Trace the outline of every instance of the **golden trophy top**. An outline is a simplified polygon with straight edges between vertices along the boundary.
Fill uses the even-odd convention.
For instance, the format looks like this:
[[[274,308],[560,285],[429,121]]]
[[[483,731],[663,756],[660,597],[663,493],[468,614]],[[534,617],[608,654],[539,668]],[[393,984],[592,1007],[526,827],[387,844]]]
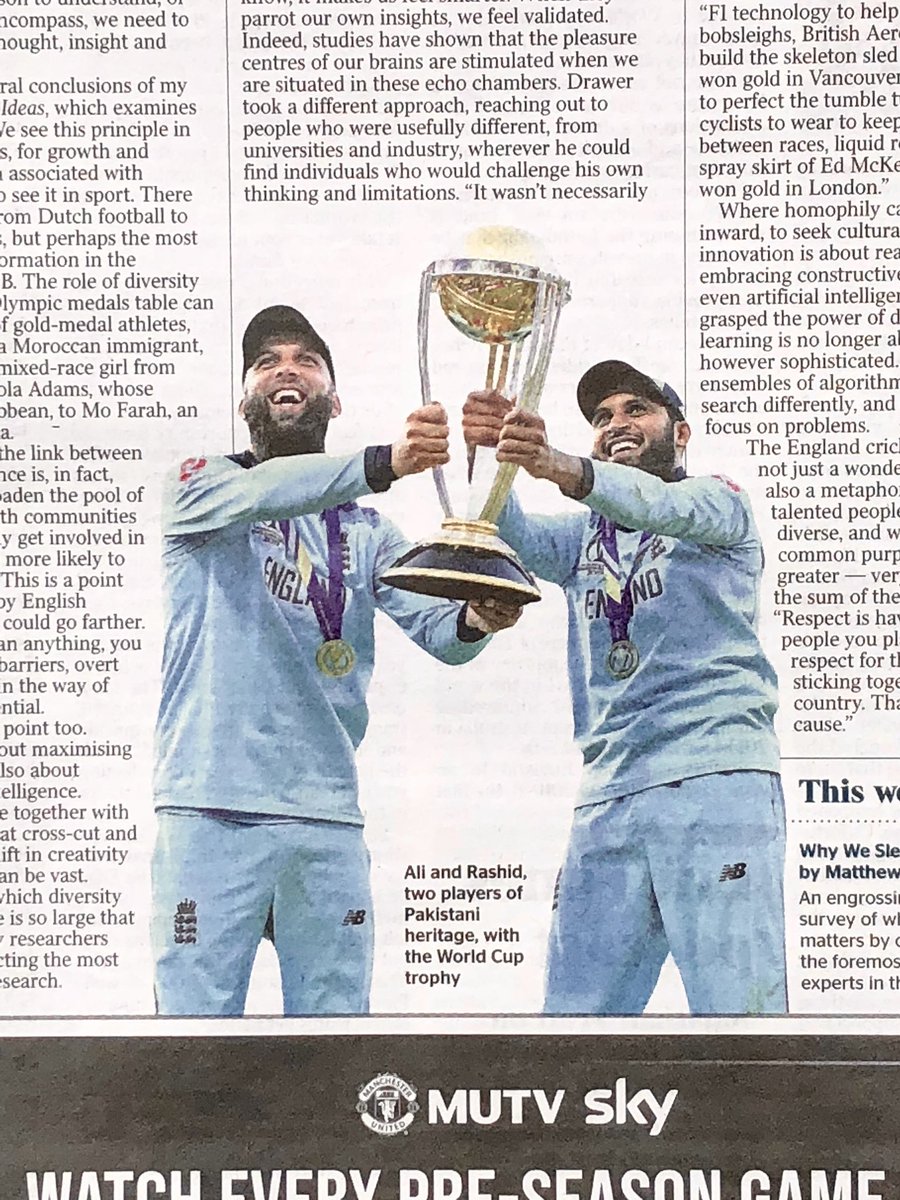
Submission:
[[[471,339],[488,344],[506,344],[522,341],[532,332],[539,284],[542,278],[551,278],[552,266],[541,244],[527,232],[509,227],[495,226],[475,230],[466,237],[462,256],[436,261],[429,269],[443,311],[456,329]]]
[[[532,331],[537,284],[528,280],[481,274],[460,274],[441,275],[435,284],[443,311],[457,330],[475,341],[499,344],[523,340]]]

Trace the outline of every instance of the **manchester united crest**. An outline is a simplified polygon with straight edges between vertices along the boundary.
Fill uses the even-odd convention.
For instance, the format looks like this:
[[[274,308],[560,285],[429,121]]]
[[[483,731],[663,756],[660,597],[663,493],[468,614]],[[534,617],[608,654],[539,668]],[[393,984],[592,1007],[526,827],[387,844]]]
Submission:
[[[391,1136],[406,1132],[419,1108],[415,1090],[402,1079],[391,1073],[384,1073],[375,1077],[359,1091],[356,1109],[367,1128],[380,1135]]]

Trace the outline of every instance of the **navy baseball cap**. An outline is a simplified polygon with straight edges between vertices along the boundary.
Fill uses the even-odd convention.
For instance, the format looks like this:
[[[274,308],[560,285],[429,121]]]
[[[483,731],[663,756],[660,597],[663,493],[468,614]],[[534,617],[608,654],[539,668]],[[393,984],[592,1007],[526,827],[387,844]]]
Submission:
[[[670,385],[652,378],[621,360],[606,360],[591,367],[582,377],[577,386],[577,401],[582,412],[588,421],[592,423],[598,404],[611,395],[624,394],[640,396],[662,405],[667,409],[674,420],[684,420],[684,406],[679,396]]]
[[[296,342],[317,354],[323,359],[334,383],[334,370],[330,351],[327,345],[307,319],[297,310],[289,306],[275,305],[262,310],[251,319],[244,333],[242,343],[243,366],[242,377],[246,375],[250,367],[257,358],[266,342],[276,339],[291,343]]]

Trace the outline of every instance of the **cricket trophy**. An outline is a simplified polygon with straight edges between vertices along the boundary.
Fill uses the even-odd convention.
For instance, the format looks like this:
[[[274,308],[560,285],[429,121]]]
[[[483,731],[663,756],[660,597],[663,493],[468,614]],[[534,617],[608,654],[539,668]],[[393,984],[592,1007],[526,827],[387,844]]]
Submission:
[[[436,260],[422,274],[418,322],[419,365],[423,405],[439,401],[450,411],[472,387],[478,356],[488,353],[483,387],[515,399],[520,408],[536,412],[545,381],[561,309],[569,298],[569,283],[554,273],[539,242],[521,230],[499,226],[475,230],[466,240],[463,256]],[[498,536],[497,524],[518,467],[497,462],[493,447],[468,447],[455,456],[451,445],[451,464],[432,471],[444,516],[440,532],[429,541],[419,542],[397,560],[382,577],[385,583],[412,592],[460,600],[496,599],[519,605],[541,599],[536,583],[515,554]],[[455,461],[462,464],[465,505],[454,509],[447,477]],[[476,344],[465,358],[457,333]],[[441,395],[432,381],[434,364],[442,384]]]

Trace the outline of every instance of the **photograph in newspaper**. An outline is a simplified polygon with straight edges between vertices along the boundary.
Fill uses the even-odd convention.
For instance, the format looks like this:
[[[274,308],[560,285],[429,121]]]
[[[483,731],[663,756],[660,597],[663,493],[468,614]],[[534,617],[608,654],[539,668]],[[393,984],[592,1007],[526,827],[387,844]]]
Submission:
[[[0,1012],[2,1016],[647,1013],[892,1014],[900,979],[895,693],[900,677],[899,339],[900,95],[898,12],[894,4],[702,3],[670,10],[618,0],[111,0],[106,4],[24,0],[0,5]],[[525,582],[516,596],[473,579],[472,561]],[[422,543],[443,565],[424,585],[405,556]]]

